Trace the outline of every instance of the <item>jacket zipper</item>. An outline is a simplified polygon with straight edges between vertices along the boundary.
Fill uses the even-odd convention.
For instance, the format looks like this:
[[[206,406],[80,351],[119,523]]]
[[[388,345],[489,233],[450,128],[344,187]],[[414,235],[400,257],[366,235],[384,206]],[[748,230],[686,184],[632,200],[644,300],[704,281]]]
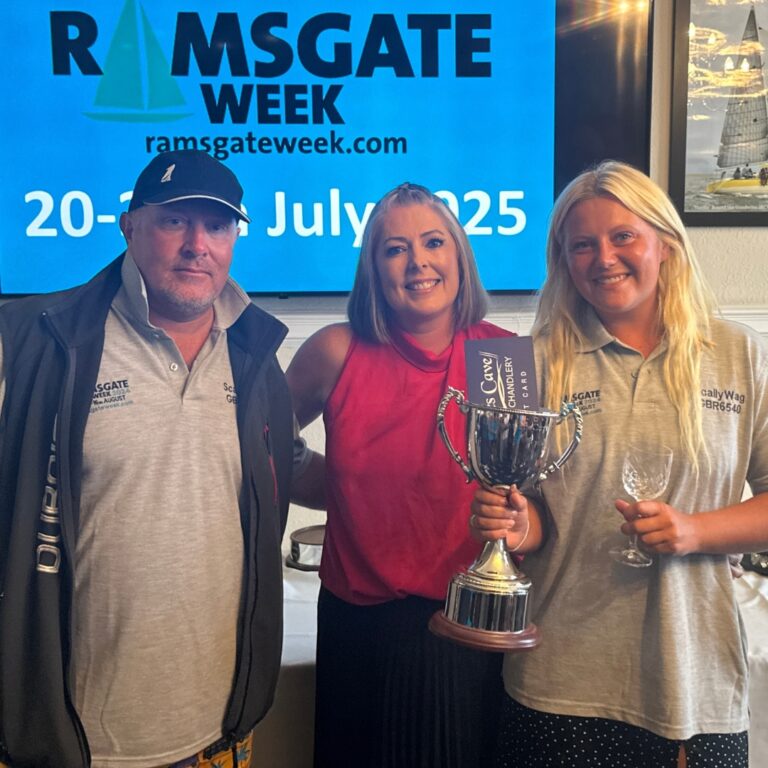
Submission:
[[[63,341],[49,315],[45,310],[42,315],[56,340],[64,352],[66,359],[66,373],[62,394],[57,412],[57,450],[61,488],[60,507],[60,523],[63,555],[70,566],[72,581],[72,589],[74,589],[73,547],[74,543],[74,532],[67,530],[68,521],[65,511],[71,511],[71,489],[69,471],[69,441],[66,437],[70,431],[71,411],[74,389],[74,374],[76,366],[76,352],[68,347]],[[71,597],[65,613],[65,625],[62,629],[62,636],[67,638],[69,648],[66,669],[64,669],[64,689],[72,723],[79,743],[84,766],[90,766],[91,760],[90,751],[84,728],[73,703],[71,692],[71,665],[72,643],[71,618],[72,610]]]
[[[244,537],[243,542],[245,558],[241,599],[242,607],[238,629],[239,646],[242,652],[238,655],[233,683],[233,690],[242,676],[247,680],[250,675],[250,668],[253,663],[253,652],[250,629],[256,607],[258,591],[258,578],[256,560],[259,515],[258,506],[258,496],[249,470],[250,464],[243,452],[244,438],[240,437],[241,463],[243,468],[242,491],[243,504],[247,505],[250,514],[243,517],[242,521]],[[239,430],[240,434],[244,434],[244,424],[249,413],[250,389],[243,387],[239,387],[244,390],[239,394],[236,405]],[[247,696],[245,691],[241,698],[237,712],[227,711],[224,718],[234,724],[228,736],[237,740],[238,736],[238,728],[242,722]],[[251,368],[254,363],[251,355],[248,353],[239,371],[239,378],[233,367],[233,375],[236,382],[238,378],[244,382],[250,381]],[[253,560],[253,597],[250,611],[248,607],[249,575],[251,571],[251,564],[248,560]],[[246,492],[253,495],[254,502],[252,510]],[[247,664],[247,670],[242,670]]]

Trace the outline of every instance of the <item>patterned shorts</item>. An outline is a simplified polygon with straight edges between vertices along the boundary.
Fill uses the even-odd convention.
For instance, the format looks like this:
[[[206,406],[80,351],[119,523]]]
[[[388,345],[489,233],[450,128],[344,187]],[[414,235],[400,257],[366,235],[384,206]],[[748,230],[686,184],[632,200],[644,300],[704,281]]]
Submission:
[[[253,733],[251,732],[242,740],[238,742],[233,746],[225,746],[218,742],[203,750],[191,757],[166,766],[161,768],[249,768],[252,752]]]

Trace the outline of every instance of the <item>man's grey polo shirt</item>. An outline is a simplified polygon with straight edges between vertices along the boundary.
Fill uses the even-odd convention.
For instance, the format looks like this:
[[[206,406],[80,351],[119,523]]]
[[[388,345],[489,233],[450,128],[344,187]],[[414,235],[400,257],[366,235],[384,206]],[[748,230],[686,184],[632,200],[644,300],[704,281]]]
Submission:
[[[75,565],[74,636],[75,706],[84,723],[95,768],[144,768],[183,759],[219,738],[234,673],[237,617],[240,597],[243,545],[238,504],[241,472],[234,389],[225,332],[249,303],[249,299],[231,280],[215,303],[214,328],[190,371],[171,337],[149,322],[145,287],[134,261],[126,255],[122,271],[123,283],[108,314],[104,349],[85,434],[80,526]]]

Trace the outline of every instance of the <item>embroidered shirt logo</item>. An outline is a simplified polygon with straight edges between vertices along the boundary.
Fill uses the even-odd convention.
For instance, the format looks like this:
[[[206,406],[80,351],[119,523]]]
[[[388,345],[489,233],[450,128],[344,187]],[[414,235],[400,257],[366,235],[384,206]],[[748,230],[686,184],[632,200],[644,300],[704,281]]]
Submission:
[[[725,413],[741,414],[747,400],[745,394],[733,389],[720,389],[715,386],[710,387],[701,388],[702,408]]]
[[[227,382],[223,382],[223,388],[226,395],[226,400],[228,403],[237,404],[237,396],[235,388],[233,384]]]
[[[172,175],[175,169],[175,162],[167,168],[160,181],[160,183],[170,182],[172,179]]]
[[[131,388],[128,379],[110,380],[99,382],[95,385],[90,412],[92,414],[99,411],[131,405],[133,402],[131,398]]]
[[[568,400],[575,403],[579,408],[583,416],[591,415],[602,411],[601,404],[601,390],[598,389],[582,391],[573,393]]]

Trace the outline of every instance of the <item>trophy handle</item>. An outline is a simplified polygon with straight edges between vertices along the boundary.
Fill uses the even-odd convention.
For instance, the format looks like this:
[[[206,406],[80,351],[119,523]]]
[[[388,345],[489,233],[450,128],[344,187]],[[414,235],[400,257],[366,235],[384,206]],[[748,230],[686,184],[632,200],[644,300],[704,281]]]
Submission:
[[[536,481],[536,485],[544,480],[551,474],[561,468],[563,464],[567,461],[580,442],[582,436],[583,426],[583,418],[579,409],[575,403],[563,403],[556,425],[560,424],[569,416],[574,420],[575,430],[573,437],[570,443],[559,457],[547,466],[539,475]]]
[[[473,470],[467,464],[453,446],[447,431],[445,424],[445,413],[451,400],[455,400],[460,410],[466,411],[464,394],[459,390],[449,386],[447,391],[440,402],[437,411],[437,428],[442,439],[451,456],[461,468],[467,477],[467,483],[471,482],[475,477]]]

